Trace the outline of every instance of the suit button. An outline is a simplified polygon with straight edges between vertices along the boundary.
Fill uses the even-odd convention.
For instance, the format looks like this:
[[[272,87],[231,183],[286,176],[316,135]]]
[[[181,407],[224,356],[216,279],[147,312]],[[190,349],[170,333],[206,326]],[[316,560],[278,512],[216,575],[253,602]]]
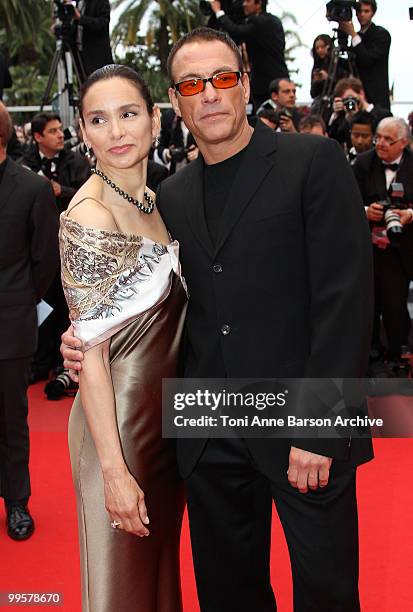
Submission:
[[[221,264],[216,263],[215,265],[214,263],[213,269],[214,273],[221,273],[223,270],[223,268]]]
[[[230,333],[231,329],[229,325],[225,324],[226,325],[222,325],[221,330],[222,335],[226,336],[227,335]]]

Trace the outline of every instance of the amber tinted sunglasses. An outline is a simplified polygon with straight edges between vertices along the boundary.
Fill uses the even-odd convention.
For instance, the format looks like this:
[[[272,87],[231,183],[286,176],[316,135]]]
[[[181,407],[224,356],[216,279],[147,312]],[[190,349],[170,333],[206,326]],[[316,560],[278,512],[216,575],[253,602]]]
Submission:
[[[236,86],[241,76],[241,72],[237,71],[230,71],[226,72],[222,72],[214,75],[208,78],[194,78],[185,80],[174,84],[174,88],[183,96],[191,96],[199,93],[205,90],[206,83],[209,82],[217,89],[228,89]]]

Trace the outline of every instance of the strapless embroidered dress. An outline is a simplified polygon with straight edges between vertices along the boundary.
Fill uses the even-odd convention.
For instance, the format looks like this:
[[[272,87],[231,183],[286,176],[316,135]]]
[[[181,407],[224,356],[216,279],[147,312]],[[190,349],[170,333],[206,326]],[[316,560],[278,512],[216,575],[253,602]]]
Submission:
[[[103,481],[98,457],[83,411],[79,393],[75,400],[69,420],[69,446],[77,503],[82,581],[82,612],[178,612],[182,609],[179,572],[179,542],[184,500],[183,488],[177,472],[174,442],[162,438],[161,391],[162,378],[177,376],[178,352],[185,314],[187,297],[184,282],[180,274],[177,242],[164,246],[144,237],[84,227],[63,213],[59,233],[62,271],[62,282],[76,336],[82,339],[87,349],[110,337],[110,363],[116,407],[118,430],[124,457],[129,469],[143,490],[150,520],[150,536],[142,538],[111,528],[109,516],[104,507]]]

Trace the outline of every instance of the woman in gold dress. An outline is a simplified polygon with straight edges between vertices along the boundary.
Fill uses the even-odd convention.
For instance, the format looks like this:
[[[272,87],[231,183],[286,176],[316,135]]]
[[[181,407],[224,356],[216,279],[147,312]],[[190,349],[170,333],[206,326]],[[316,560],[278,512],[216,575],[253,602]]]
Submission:
[[[172,241],[154,204],[154,195],[145,187],[148,153],[160,127],[160,110],[154,107],[146,85],[134,71],[124,66],[106,66],[91,75],[81,90],[81,118],[84,141],[97,157],[97,170],[79,191],[61,218],[60,241],[63,285],[75,334],[82,340],[85,352],[79,382],[79,392],[72,409],[69,425],[69,445],[77,502],[82,580],[82,612],[178,612],[182,609],[179,574],[179,540],[184,501],[183,489],[176,468],[174,447],[169,440],[161,439],[161,378],[177,376],[177,357],[186,306],[186,294],[180,274],[177,243]]]

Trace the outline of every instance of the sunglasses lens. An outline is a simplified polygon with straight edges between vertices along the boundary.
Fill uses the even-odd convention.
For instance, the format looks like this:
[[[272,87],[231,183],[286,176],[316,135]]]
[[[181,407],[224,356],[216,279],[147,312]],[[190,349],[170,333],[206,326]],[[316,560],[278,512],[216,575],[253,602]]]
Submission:
[[[218,74],[213,77],[213,84],[215,88],[220,89],[232,88],[237,84],[238,80],[238,76],[239,76],[237,72],[226,72]]]
[[[177,89],[182,96],[189,96],[197,94],[203,90],[203,81],[200,79],[191,79],[182,82],[177,85]]]

